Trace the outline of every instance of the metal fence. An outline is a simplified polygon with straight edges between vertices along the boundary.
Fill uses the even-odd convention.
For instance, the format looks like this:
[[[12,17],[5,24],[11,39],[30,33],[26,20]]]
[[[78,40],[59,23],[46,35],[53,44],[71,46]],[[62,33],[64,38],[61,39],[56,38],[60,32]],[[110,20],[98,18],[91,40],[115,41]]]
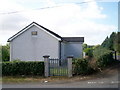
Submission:
[[[49,59],[49,76],[68,76],[68,64],[67,60],[57,59]]]
[[[44,58],[44,62],[45,70],[44,71],[45,77],[54,76],[65,76],[72,77],[72,62],[73,56],[68,56],[67,59],[64,60],[60,59],[52,59],[48,58],[51,56],[48,55],[43,56]]]

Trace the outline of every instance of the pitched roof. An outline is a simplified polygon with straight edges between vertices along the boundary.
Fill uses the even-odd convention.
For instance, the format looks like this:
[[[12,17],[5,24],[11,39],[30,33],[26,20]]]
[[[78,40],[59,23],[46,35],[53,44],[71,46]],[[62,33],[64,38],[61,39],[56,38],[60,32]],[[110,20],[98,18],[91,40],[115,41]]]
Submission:
[[[84,37],[62,37],[63,42],[64,41],[71,42],[84,42]]]
[[[8,39],[8,42],[10,42],[17,37],[23,33],[29,28],[34,25],[36,25],[42,28],[48,32],[49,33],[53,35],[58,38],[62,39],[62,37],[50,30],[46,28],[41,25],[37,24],[39,23],[33,22],[27,26],[17,33]]]
[[[8,42],[10,42],[17,37],[23,33],[27,30],[29,29],[27,28],[33,27],[31,26],[35,25],[45,30],[49,33],[55,36],[55,37],[60,39],[64,41],[71,42],[84,42],[84,37],[61,37],[61,36],[46,28],[41,25],[37,24],[39,23],[33,22],[27,26],[17,33],[8,39]]]
[[[38,24],[39,23],[34,22],[32,22],[36,24],[50,33],[59,38],[63,38],[61,36],[48,29],[44,27],[43,26]]]

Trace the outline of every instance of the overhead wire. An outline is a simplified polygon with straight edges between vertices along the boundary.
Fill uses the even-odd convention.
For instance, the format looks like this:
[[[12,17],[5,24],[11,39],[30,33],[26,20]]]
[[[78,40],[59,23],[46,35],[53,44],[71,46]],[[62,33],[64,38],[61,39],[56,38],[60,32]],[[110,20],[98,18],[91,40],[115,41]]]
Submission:
[[[29,10],[22,10],[20,11],[16,11],[8,12],[4,12],[0,13],[0,15],[11,14],[19,13],[24,12]],[[46,7],[31,9],[34,10],[47,9],[51,8],[60,7],[64,5],[55,5],[57,6]],[[75,3],[73,4],[83,4],[92,2],[94,1],[89,1],[85,2]]]

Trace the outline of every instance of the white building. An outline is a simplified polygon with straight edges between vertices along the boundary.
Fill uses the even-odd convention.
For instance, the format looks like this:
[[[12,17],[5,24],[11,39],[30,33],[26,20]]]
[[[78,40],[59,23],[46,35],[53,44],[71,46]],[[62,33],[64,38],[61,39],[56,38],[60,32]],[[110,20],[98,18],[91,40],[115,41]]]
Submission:
[[[59,58],[64,59],[68,56],[74,56],[75,58],[82,57],[82,44],[84,41],[84,37],[62,37],[46,28],[34,22],[31,23],[31,24],[27,26],[16,34],[12,36],[12,37],[8,39],[8,42],[10,42],[10,61],[14,60],[19,59],[23,61],[42,61],[44,55],[49,55],[51,59],[52,58]]]

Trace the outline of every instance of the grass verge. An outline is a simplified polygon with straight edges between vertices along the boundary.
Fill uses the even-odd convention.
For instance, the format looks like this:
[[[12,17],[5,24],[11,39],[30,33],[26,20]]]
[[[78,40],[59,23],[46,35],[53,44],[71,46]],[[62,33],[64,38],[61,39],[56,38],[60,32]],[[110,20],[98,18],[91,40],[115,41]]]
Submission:
[[[39,76],[28,76],[24,77],[20,76],[4,76],[3,78],[2,76],[2,81],[3,85],[5,83],[21,83],[34,82],[42,82],[40,83],[47,81],[51,82],[56,81],[63,80],[67,80],[68,78],[69,77],[59,76],[52,76],[47,78]]]

